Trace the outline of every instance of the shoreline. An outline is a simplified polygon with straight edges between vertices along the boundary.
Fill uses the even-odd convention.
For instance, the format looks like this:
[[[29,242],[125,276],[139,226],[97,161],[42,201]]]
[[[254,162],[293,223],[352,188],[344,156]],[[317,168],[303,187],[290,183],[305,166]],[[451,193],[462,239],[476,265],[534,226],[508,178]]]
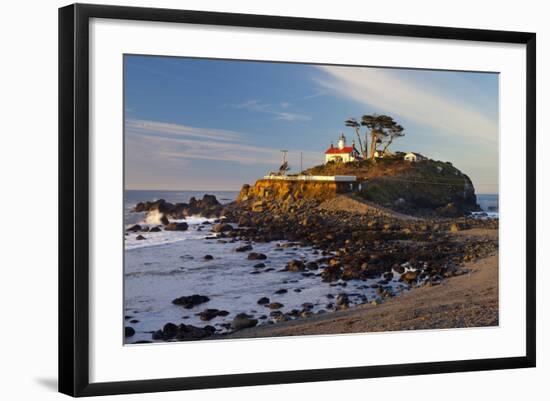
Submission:
[[[181,255],[163,263],[178,264],[180,270],[167,270],[174,300],[165,299],[163,309],[173,308],[177,297],[184,299],[201,296],[207,300],[188,306],[189,312],[182,317],[175,315],[162,326],[142,333],[151,333],[153,341],[182,341],[406,330],[438,328],[494,326],[498,321],[498,220],[486,220],[469,217],[424,219],[407,216],[349,195],[341,195],[324,202],[303,199],[269,200],[248,199],[221,205],[213,195],[205,195],[202,200],[191,198],[189,204],[173,204],[163,201],[137,203],[134,211],[151,213],[164,218],[156,232],[172,231],[169,227],[182,225],[182,232],[204,231],[204,245],[229,248],[239,280],[254,281],[257,291],[246,295],[234,294],[241,306],[219,302],[220,295],[208,287],[190,287],[181,292],[176,289],[175,275],[185,271],[223,276],[232,273],[220,264],[225,255],[206,255],[203,262],[186,262],[196,265],[196,270],[181,265]],[[196,214],[215,220],[197,228],[186,223],[173,223]],[[466,278],[474,277],[475,285],[471,283],[449,294],[449,288],[454,288]],[[127,233],[151,232],[151,227],[127,227]],[[289,244],[269,249],[266,245],[282,241]],[[297,255],[307,248],[311,254]],[[257,274],[268,279],[255,279]],[[477,296],[485,293],[483,300]],[[299,298],[289,302],[289,297]],[[240,281],[233,286],[235,291]]]
[[[498,253],[468,263],[463,266],[471,271],[466,274],[450,278],[438,285],[417,287],[396,297],[389,299],[378,305],[368,304],[360,305],[348,310],[336,311],[303,319],[256,327],[242,330],[218,337],[218,339],[227,339],[277,337],[303,335],[340,334],[436,329],[480,327],[493,327],[499,325],[499,307],[498,272],[499,266]],[[473,229],[460,232],[459,236],[479,237],[498,237],[498,230]]]

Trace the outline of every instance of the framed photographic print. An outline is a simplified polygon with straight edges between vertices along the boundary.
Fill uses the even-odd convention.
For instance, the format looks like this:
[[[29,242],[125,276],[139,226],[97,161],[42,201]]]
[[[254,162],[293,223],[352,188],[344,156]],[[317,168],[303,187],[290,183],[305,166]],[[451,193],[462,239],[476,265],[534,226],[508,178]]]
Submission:
[[[59,390],[65,394],[83,396],[532,367],[535,362],[535,33],[530,33],[207,12],[77,4],[59,9],[59,229]]]

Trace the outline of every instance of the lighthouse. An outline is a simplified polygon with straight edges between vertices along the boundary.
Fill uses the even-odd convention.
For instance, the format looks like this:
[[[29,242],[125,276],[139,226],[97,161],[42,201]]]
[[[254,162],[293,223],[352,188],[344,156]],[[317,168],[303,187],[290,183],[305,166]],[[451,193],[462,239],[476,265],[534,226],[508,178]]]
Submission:
[[[338,149],[343,150],[346,146],[346,139],[343,133],[341,133],[338,142]]]
[[[346,139],[343,133],[341,133],[338,140],[336,148],[331,144],[330,148],[325,151],[325,162],[342,162],[346,163],[361,159],[360,155],[354,144],[351,146],[346,146]]]

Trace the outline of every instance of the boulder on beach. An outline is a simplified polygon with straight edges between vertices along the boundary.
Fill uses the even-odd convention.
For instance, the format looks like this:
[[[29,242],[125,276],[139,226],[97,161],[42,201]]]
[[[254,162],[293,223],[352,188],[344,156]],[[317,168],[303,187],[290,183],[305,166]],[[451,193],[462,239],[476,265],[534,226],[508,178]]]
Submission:
[[[180,305],[187,309],[190,309],[197,305],[210,301],[209,297],[201,295],[195,294],[194,294],[190,296],[184,296],[177,298],[172,301],[172,303],[176,305]]]
[[[408,271],[401,275],[401,279],[409,284],[413,282],[417,279],[418,275],[418,271]]]
[[[166,341],[173,340],[199,340],[213,335],[216,329],[212,326],[208,325],[203,328],[196,327],[196,326],[181,324],[179,326],[172,323],[166,323],[162,330],[153,331],[152,338],[155,340],[162,340]]]
[[[267,259],[267,256],[264,254],[262,253],[252,252],[248,254],[247,258],[250,260],[263,260]]]
[[[286,270],[293,272],[300,272],[305,270],[305,265],[303,261],[299,260],[292,260],[286,264]]]
[[[205,194],[202,199],[191,198],[188,203],[175,203],[175,204],[168,202],[163,199],[152,201],[141,202],[137,204],[133,210],[135,212],[150,212],[163,216],[167,219],[168,217],[178,219],[194,215],[201,215],[205,217],[219,217],[223,208],[214,195]],[[166,219],[162,224],[168,224]]]
[[[241,246],[235,249],[236,252],[243,252],[250,251],[254,248],[252,246],[248,244],[248,245]]]
[[[349,303],[349,298],[347,294],[338,294],[336,297],[335,301],[337,305],[342,306],[347,306]]]
[[[134,335],[135,335],[135,329],[131,328],[133,327],[126,326],[125,329],[125,337],[130,337]]]
[[[250,316],[244,313],[240,313],[234,318],[231,324],[231,327],[235,330],[239,330],[256,326],[258,324],[258,320],[253,318]]]
[[[217,233],[228,232],[233,230],[233,228],[231,224],[225,223],[220,223],[216,224],[212,227],[212,231]]]
[[[185,222],[180,222],[178,223],[174,222],[166,225],[165,228],[166,231],[186,231],[188,228],[188,224]]]
[[[126,231],[130,232],[134,232],[141,231],[142,229],[142,227],[138,224],[136,224],[126,229]]]

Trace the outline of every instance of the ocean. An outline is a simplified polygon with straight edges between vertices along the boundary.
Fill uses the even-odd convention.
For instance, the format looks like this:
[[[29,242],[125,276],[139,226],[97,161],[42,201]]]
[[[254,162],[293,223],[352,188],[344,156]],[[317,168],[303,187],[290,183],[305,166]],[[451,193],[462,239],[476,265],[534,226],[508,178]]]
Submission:
[[[274,243],[253,243],[253,251],[267,254],[267,259],[263,261],[248,260],[246,252],[235,252],[236,248],[248,243],[214,239],[206,222],[213,223],[215,219],[207,219],[200,216],[193,216],[185,219],[189,226],[187,231],[172,231],[129,233],[125,239],[124,268],[124,306],[125,324],[134,328],[136,335],[126,338],[127,343],[143,340],[152,340],[151,333],[162,328],[167,322],[191,324],[200,327],[210,324],[221,333],[228,331],[226,325],[239,313],[244,312],[260,318],[260,324],[268,324],[274,319],[269,316],[269,309],[256,304],[260,298],[267,297],[273,302],[281,302],[284,306],[280,309],[283,313],[302,308],[302,304],[311,302],[314,306],[312,312],[331,310],[334,297],[343,292],[349,295],[351,307],[377,298],[376,289],[371,287],[381,279],[363,280],[349,280],[343,288],[342,283],[326,283],[314,276],[280,271],[291,259],[310,261],[320,258],[316,250],[309,247],[295,247],[282,241]],[[125,221],[126,227],[137,223],[148,226],[158,225],[155,216],[131,212],[138,202],[162,199],[171,202],[188,202],[191,197],[201,198],[206,193],[215,195],[221,203],[227,203],[237,199],[238,191],[140,191],[126,190],[125,195]],[[173,299],[194,294],[205,295],[211,298],[209,302],[189,310],[172,304]],[[492,214],[498,213],[498,195],[479,195],[478,202],[483,209]],[[208,322],[202,321],[196,313],[208,308],[226,310],[230,314],[224,317],[219,316]],[[390,285],[396,294],[408,290],[399,280],[399,275],[395,273]],[[265,268],[254,268],[260,262],[265,263]],[[145,240],[136,240],[138,234],[145,236]],[[204,255],[214,256],[212,260],[205,260]],[[274,294],[278,290],[287,290],[281,294]]]

